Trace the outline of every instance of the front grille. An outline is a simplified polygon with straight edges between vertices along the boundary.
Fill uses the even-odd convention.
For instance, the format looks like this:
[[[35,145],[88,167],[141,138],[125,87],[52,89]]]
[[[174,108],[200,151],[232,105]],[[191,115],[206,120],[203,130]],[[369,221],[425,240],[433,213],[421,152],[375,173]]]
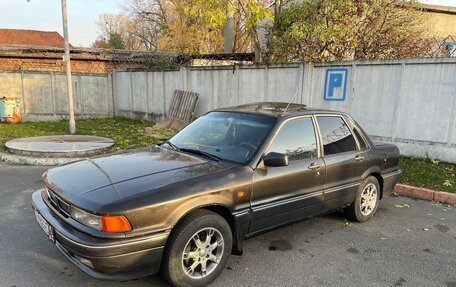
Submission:
[[[70,205],[68,204],[47,187],[46,188],[46,192],[48,199],[49,203],[61,214],[66,218],[70,217]]]

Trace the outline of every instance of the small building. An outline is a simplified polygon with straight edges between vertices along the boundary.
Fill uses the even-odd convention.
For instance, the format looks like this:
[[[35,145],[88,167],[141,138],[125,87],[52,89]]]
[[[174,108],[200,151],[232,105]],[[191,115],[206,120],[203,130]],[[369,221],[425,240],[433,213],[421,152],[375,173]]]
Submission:
[[[418,4],[418,7],[429,15],[429,24],[431,32],[435,33],[437,37],[444,39],[450,37],[456,37],[456,7],[436,5],[422,4]]]
[[[64,38],[57,32],[14,29],[0,29],[0,72],[48,72],[65,73],[65,63],[62,58],[64,54]],[[84,74],[102,74],[111,73],[114,69],[121,70],[127,70],[144,69],[145,62],[152,54],[148,52],[88,48],[78,48],[70,45],[71,63],[72,72]],[[168,55],[155,53],[154,56]]]
[[[111,73],[114,69],[119,70],[131,70],[144,69],[144,63],[148,56],[148,53],[131,51],[83,48],[75,48],[70,48],[71,62],[71,68],[73,73],[86,74],[104,74]],[[62,58],[64,54],[64,48],[31,46],[10,46],[0,45],[0,72],[46,72],[65,73],[65,63]]]

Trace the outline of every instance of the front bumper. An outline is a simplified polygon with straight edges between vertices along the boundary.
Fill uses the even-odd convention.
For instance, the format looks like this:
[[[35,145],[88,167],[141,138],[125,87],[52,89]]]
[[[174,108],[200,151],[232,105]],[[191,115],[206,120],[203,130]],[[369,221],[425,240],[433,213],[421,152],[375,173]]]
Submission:
[[[86,233],[81,232],[71,226],[51,210],[51,207],[46,204],[42,196],[42,190],[38,190],[33,193],[32,198],[32,206],[46,221],[53,228],[54,232],[53,236],[55,245],[70,261],[88,275],[98,279],[123,281],[150,275],[158,272],[160,266],[165,243],[170,232],[164,232],[137,238],[121,238],[115,239],[94,237]]]

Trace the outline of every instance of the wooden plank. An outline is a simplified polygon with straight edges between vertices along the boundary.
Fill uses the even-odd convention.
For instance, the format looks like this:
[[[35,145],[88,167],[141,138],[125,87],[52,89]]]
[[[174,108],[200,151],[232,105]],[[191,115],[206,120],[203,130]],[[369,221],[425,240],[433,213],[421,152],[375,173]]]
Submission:
[[[189,123],[193,118],[196,106],[198,100],[199,94],[194,92],[189,91],[175,90],[170,106],[167,119],[171,119],[173,118],[181,120]]]

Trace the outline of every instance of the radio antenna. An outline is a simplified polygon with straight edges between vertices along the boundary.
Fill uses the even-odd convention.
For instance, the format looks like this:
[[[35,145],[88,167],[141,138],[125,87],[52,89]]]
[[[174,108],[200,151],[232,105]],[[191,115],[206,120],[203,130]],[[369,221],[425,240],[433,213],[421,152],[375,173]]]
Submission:
[[[294,95],[291,99],[287,106],[282,115],[285,114],[285,111],[286,113],[290,105],[296,97],[299,91],[300,90],[297,90]]]

